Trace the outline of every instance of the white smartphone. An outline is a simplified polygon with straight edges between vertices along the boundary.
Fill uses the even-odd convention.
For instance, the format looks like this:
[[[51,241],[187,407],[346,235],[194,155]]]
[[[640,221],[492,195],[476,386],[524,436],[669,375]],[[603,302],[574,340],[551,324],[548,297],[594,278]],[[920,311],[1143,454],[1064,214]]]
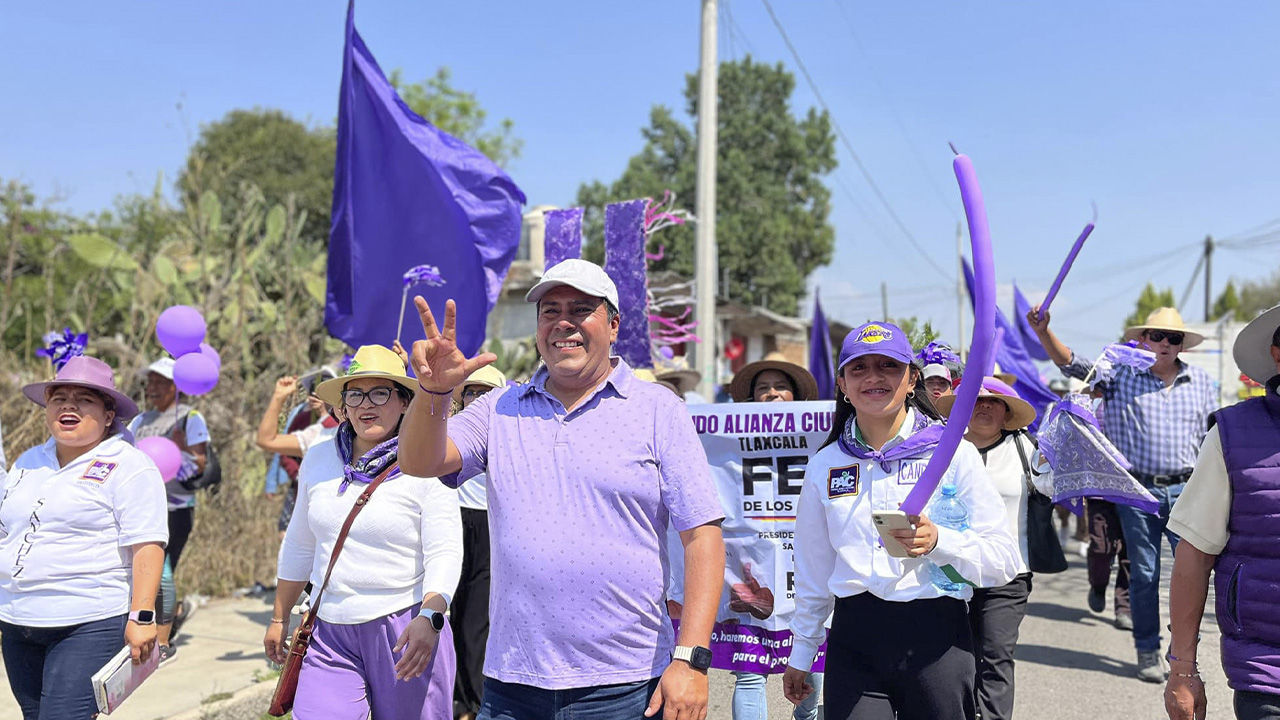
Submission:
[[[879,533],[886,552],[891,556],[901,558],[910,558],[909,550],[896,538],[889,534],[895,530],[914,530],[915,526],[910,522],[906,513],[900,510],[877,510],[872,512],[873,521]]]

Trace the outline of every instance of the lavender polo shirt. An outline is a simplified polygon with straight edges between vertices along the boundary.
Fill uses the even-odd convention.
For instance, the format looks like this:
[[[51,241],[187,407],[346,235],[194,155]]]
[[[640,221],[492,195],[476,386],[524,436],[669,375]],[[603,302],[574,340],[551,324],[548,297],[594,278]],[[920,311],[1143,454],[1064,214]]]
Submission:
[[[683,531],[724,518],[705,454],[686,408],[668,388],[636,379],[626,363],[615,357],[612,375],[570,414],[545,388],[548,372],[541,367],[528,384],[488,392],[450,420],[447,433],[462,455],[462,470],[441,480],[452,486],[487,471],[491,546],[491,626],[483,674],[504,682],[559,689],[644,681],[660,675],[669,663],[675,636],[665,608],[668,524]]]

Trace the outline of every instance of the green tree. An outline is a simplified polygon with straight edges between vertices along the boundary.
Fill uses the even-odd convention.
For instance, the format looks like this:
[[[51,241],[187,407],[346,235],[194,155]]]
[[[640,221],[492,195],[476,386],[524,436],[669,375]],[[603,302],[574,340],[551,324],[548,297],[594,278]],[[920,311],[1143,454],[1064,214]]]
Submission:
[[[832,259],[835,232],[829,223],[830,193],[820,179],[836,167],[834,138],[828,114],[810,108],[800,120],[792,114],[790,103],[795,77],[780,64],[754,63],[749,56],[740,61],[721,63],[718,76],[717,223],[721,292],[731,298],[794,316],[809,274]],[[666,190],[673,190],[683,207],[690,208],[695,197],[697,76],[686,77],[687,122],[683,122],[663,105],[651,109],[649,125],[641,131],[645,145],[610,186],[596,180],[580,186],[575,203],[584,208],[585,256],[598,260],[604,256],[601,244],[604,204],[640,197],[661,198]],[[664,258],[653,265],[656,270],[672,270],[691,277],[694,272],[694,228],[688,225],[668,229],[650,243],[667,247]]]
[[[1224,318],[1239,321],[1248,319],[1242,308],[1241,300],[1236,288],[1234,281],[1229,281],[1221,294],[1214,303],[1212,309],[1212,320],[1218,320]]]
[[[1142,324],[1153,311],[1161,307],[1176,307],[1176,302],[1172,288],[1167,288],[1159,292],[1150,281],[1145,287],[1139,297],[1134,312],[1125,319],[1124,327],[1130,327]]]
[[[392,71],[388,79],[406,105],[419,115],[439,128],[479,150],[501,167],[506,167],[521,154],[524,142],[514,136],[514,121],[505,117],[493,129],[487,128],[487,113],[473,93],[454,88],[450,82],[451,74],[447,67],[440,67],[434,76],[415,84],[405,84],[400,69]]]
[[[900,318],[888,320],[901,328],[908,338],[913,349],[918,350],[939,337],[940,333],[935,330],[929,320],[921,321],[915,316]]]

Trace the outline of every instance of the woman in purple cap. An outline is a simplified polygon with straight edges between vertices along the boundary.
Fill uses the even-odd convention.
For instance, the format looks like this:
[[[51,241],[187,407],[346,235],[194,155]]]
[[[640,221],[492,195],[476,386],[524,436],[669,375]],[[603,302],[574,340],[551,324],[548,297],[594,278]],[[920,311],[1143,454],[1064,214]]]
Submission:
[[[1016,578],[1003,586],[976,588],[969,604],[969,615],[975,644],[977,701],[983,720],[1006,720],[1013,717],[1014,699],[1014,662],[1013,655],[1032,585],[1028,554],[1029,500],[1033,477],[1051,472],[1047,466],[1040,467],[1039,454],[1026,429],[1036,418],[1036,410],[1004,382],[993,377],[985,377],[964,437],[977,448],[993,484],[1003,501],[1008,526],[1017,542],[1019,553]],[[956,397],[947,395],[936,402],[939,412],[950,420]]]
[[[0,643],[10,686],[26,720],[49,718],[84,720],[99,713],[90,678],[127,644],[136,663],[149,658],[156,647],[155,604],[168,537],[166,493],[156,464],[129,442],[123,423],[138,413],[137,404],[116,389],[112,369],[100,360],[81,355],[68,360],[53,381],[25,386],[24,395],[43,408],[50,439],[20,455],[0,487]]]
[[[871,515],[874,510],[897,510],[923,472],[941,438],[943,426],[923,384],[910,344],[900,327],[882,321],[855,328],[844,340],[836,373],[838,389],[832,433],[824,445],[808,462],[798,506],[795,539],[795,611],[792,621],[793,647],[783,686],[788,699],[799,704],[813,691],[803,680],[823,640],[827,639],[826,675],[840,681],[825,683],[825,716],[834,720],[895,718],[899,720],[973,719],[975,715],[973,643],[966,608],[975,587],[1002,586],[1017,574],[1021,560],[1006,519],[1004,503],[992,485],[975,447],[962,442],[940,480],[945,491],[954,486],[956,499],[967,509],[967,527],[957,530],[931,523],[938,499],[922,515],[910,517],[912,528],[893,532],[895,540],[882,542]],[[910,557],[894,557],[883,544],[899,541]],[[829,637],[823,624],[832,615]],[[947,579],[935,580],[935,568]]]

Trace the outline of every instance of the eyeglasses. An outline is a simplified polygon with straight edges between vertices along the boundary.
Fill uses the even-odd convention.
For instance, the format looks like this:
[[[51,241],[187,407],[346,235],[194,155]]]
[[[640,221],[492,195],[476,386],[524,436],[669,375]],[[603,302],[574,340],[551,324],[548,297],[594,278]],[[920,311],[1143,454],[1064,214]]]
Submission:
[[[1158,330],[1148,330],[1143,334],[1151,341],[1157,343],[1167,339],[1170,345],[1181,346],[1185,338],[1184,333]]]
[[[341,399],[344,406],[351,408],[359,407],[367,397],[373,406],[382,406],[388,403],[395,392],[393,388],[387,387],[377,387],[367,391],[355,389],[342,390]]]
[[[491,390],[493,388],[477,386],[468,386],[462,391],[461,396],[464,399],[472,399],[480,397]]]

